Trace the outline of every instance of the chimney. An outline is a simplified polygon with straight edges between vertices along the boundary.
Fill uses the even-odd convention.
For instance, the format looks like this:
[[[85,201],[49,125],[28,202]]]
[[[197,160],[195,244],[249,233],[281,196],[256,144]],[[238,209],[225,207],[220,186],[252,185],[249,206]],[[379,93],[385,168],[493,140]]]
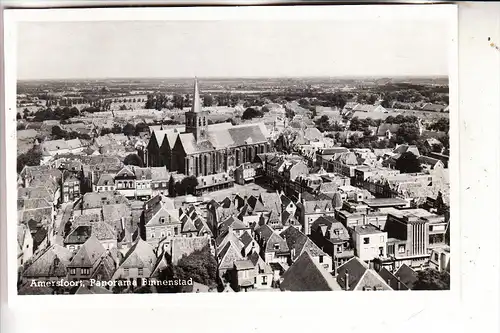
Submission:
[[[345,290],[348,291],[349,289],[349,274],[347,269],[346,268],[345,275]]]
[[[401,290],[401,281],[398,280],[397,284],[397,288],[399,288],[396,290]]]

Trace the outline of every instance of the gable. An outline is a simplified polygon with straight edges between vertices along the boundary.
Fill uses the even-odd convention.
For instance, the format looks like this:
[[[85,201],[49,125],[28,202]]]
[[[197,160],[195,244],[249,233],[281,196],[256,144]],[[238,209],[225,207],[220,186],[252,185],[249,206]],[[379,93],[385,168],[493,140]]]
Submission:
[[[393,290],[380,276],[373,271],[369,269],[367,270],[366,270],[364,274],[359,281],[354,290],[365,290],[363,289],[368,288],[371,290]]]

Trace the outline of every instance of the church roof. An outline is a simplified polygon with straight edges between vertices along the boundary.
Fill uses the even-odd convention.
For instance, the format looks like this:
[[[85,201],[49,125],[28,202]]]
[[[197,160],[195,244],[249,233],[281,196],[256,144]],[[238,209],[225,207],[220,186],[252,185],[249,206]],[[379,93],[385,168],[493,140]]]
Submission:
[[[198,81],[196,77],[195,79],[194,86],[193,99],[192,108],[192,112],[200,112],[201,110],[201,103],[199,93]]]

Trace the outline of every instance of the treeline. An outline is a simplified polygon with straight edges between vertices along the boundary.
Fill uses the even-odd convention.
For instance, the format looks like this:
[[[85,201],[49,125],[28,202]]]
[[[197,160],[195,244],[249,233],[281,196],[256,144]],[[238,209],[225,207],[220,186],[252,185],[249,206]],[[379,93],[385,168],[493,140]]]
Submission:
[[[79,116],[80,114],[79,110],[75,107],[70,108],[66,107],[62,108],[58,107],[54,109],[50,108],[39,110],[35,112],[31,112],[26,108],[23,112],[23,117],[26,118],[32,115],[34,116],[34,121],[41,122],[45,120],[67,120],[71,118]]]
[[[91,139],[90,135],[89,135],[85,133],[81,133],[74,131],[67,131],[62,129],[58,126],[53,126],[52,129],[51,135],[54,140],[64,139],[65,140],[69,140],[79,138],[77,139],[89,140]]]

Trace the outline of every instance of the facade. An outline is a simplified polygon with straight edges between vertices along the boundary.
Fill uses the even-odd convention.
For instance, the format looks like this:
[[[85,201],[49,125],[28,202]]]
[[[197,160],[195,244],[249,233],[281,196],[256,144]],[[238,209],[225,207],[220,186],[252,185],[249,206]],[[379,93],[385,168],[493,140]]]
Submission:
[[[78,179],[74,176],[69,176],[68,178],[64,179],[62,183],[61,196],[62,202],[67,203],[67,202],[71,202],[75,200],[80,197],[81,193],[81,187],[80,180]]]
[[[356,252],[358,258],[363,261],[371,261],[376,258],[386,256],[387,242],[387,232],[384,232],[377,227],[368,223],[367,225],[363,225],[354,227],[352,232],[353,236],[352,236],[354,245]]]
[[[388,233],[387,248],[387,256],[393,264],[395,269],[399,268],[402,264],[406,264],[411,267],[418,268],[426,264],[433,249],[442,248],[445,244],[445,237],[447,226],[444,216],[439,216],[422,209],[408,209],[404,210],[388,209],[388,215],[386,225],[384,230]]]
[[[297,209],[299,217],[299,221],[303,227],[303,231],[306,235],[310,235],[312,223],[318,218],[322,216],[335,216],[335,211],[332,205],[332,201],[328,198],[317,198],[312,200],[303,200],[297,204]]]
[[[157,196],[144,203],[144,219],[146,235],[146,242],[154,246],[156,246],[160,240],[166,237],[175,237],[181,235],[182,225],[178,215],[179,212],[175,210],[172,200],[163,196]]]

